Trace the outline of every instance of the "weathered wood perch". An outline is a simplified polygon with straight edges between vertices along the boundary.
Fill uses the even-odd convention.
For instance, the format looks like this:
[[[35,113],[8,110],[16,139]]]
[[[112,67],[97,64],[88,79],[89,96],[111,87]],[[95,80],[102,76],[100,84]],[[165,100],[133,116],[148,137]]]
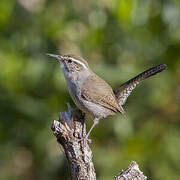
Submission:
[[[66,156],[68,163],[71,179],[72,180],[96,180],[96,175],[94,167],[92,160],[92,152],[88,145],[87,141],[79,141],[81,138],[85,136],[86,130],[84,120],[84,114],[79,110],[73,110],[68,104],[68,112],[65,112],[59,113],[59,121],[53,121],[51,128],[53,130],[54,134],[57,138],[57,141],[63,146]]]
[[[85,121],[85,115],[79,110],[75,109],[75,110],[71,108],[69,104],[68,105],[68,112],[60,112],[59,115],[59,119],[58,121],[54,120],[50,128],[54,131],[53,132],[56,137],[59,144],[61,144],[64,150],[68,163],[68,165],[70,173],[71,180],[96,180],[96,175],[93,162],[92,161],[92,152],[89,146],[87,141],[79,141],[80,139],[86,135],[86,129],[84,121]],[[137,164],[133,161],[130,165],[128,169],[124,171],[121,171],[116,177],[115,175],[115,180],[145,180],[146,178],[143,174],[139,169]]]
[[[140,171],[138,165],[135,161],[132,161],[130,165],[126,170],[122,170],[116,177],[115,175],[115,180],[145,180],[148,178],[142,174],[144,173]]]

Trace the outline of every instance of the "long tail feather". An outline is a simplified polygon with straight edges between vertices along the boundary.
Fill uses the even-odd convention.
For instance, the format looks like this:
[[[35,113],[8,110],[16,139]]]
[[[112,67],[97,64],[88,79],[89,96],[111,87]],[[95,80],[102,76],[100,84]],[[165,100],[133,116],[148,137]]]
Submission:
[[[155,66],[143,72],[126,82],[121,85],[114,90],[114,92],[117,98],[120,105],[122,105],[126,102],[126,98],[127,99],[131,92],[136,86],[138,84],[145,79],[155,75],[156,74],[161,72],[166,69],[167,65],[165,64],[161,64],[156,66]]]

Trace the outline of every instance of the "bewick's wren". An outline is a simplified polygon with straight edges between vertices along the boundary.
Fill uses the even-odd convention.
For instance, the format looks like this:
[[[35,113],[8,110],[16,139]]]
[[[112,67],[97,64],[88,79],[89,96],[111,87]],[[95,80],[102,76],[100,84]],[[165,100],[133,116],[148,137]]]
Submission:
[[[60,62],[62,70],[63,70],[66,80],[69,92],[73,100],[78,107],[84,112],[94,117],[94,121],[90,129],[85,138],[87,138],[92,130],[99,121],[101,119],[114,114],[118,112],[122,113],[124,116],[125,112],[122,106],[126,101],[127,98],[139,82],[160,72],[166,69],[166,65],[164,64],[158,65],[147,70],[126,82],[113,90],[109,84],[108,84],[91,70],[86,61],[82,58],[71,54],[67,55],[63,55],[45,54],[56,59]]]

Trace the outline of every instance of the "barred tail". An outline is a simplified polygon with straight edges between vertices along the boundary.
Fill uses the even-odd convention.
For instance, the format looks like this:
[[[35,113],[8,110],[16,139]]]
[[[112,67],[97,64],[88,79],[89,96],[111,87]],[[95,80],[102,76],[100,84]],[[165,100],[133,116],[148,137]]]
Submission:
[[[141,73],[132,79],[126,82],[127,83],[136,82],[134,81],[140,82],[145,79],[150,77],[160,72],[161,72],[166,69],[167,65],[165,64],[162,64],[155,66]]]
[[[138,84],[145,79],[150,77],[160,72],[161,72],[167,68],[166,64],[162,64],[155,66],[143,72],[126,82],[121,85],[115,89],[114,88],[114,92],[120,105],[123,105],[126,101],[127,97],[129,96],[131,92],[136,86]]]

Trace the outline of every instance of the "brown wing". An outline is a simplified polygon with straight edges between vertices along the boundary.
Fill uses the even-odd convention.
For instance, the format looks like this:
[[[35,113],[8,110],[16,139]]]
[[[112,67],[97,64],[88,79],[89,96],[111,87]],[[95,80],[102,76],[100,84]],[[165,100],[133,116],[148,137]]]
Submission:
[[[157,66],[155,66],[143,72],[135,77],[124,83],[118,87],[114,89],[114,93],[118,101],[119,105],[124,105],[128,97],[132,91],[137,85],[138,84],[145,79],[150,77],[166,69],[167,66],[165,64],[161,64]]]
[[[87,81],[83,84],[81,92],[81,96],[85,99],[91,102],[98,104],[111,110],[115,112],[120,112],[123,114],[125,113],[123,109],[118,103],[116,98],[111,87],[102,79],[96,75],[95,74],[93,75],[87,79]]]

